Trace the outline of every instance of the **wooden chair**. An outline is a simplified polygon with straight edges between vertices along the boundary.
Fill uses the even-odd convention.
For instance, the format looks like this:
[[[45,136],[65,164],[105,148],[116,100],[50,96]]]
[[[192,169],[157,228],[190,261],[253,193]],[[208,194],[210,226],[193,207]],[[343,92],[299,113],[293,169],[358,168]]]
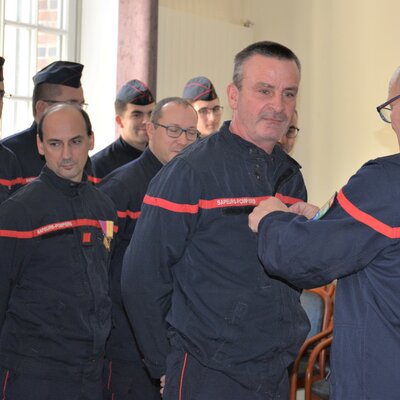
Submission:
[[[330,371],[326,373],[327,353],[327,349],[331,346],[333,339],[331,330],[325,332],[325,337],[320,340],[319,342],[311,352],[308,360],[304,383],[305,395],[304,400],[329,400],[329,377]],[[319,366],[321,373],[317,379],[314,375],[316,361],[319,360],[320,365]],[[321,354],[323,354],[322,359],[322,366],[321,363]]]
[[[310,307],[310,303],[305,309],[310,320],[311,324],[310,334],[300,349],[292,367],[290,381],[290,400],[297,400],[297,390],[304,387],[308,359],[312,350],[318,343],[321,339],[325,338],[328,332],[332,333],[333,326],[332,321],[333,311],[333,307],[335,288],[328,287],[323,287],[314,289],[304,290],[302,296],[304,294],[308,296],[309,300],[314,297],[315,303],[315,308]],[[326,351],[318,354],[318,364],[315,365],[313,373],[307,378],[312,382],[318,380],[323,376],[326,365]],[[315,312],[321,314],[320,317],[313,315]],[[309,294],[315,295],[310,298]],[[323,305],[321,309],[321,301]]]

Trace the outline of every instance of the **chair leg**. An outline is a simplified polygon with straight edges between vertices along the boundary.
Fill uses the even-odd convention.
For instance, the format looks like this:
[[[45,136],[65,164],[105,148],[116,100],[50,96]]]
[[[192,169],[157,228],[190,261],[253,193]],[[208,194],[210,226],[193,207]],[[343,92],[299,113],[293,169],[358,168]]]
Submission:
[[[297,400],[297,377],[298,376],[292,375],[290,381],[290,389],[289,400]]]

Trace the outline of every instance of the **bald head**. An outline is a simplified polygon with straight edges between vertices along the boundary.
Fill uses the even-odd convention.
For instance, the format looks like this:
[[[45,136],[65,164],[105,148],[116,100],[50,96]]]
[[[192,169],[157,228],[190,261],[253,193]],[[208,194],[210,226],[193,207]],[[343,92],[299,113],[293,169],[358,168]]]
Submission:
[[[393,74],[391,79],[389,83],[389,92],[394,91],[398,94],[400,94],[400,65],[395,71]],[[395,96],[389,96],[390,98]]]

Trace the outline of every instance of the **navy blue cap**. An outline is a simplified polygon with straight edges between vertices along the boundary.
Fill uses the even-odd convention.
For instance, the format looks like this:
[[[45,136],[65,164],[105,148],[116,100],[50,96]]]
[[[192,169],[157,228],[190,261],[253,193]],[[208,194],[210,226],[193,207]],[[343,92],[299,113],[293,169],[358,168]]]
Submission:
[[[187,82],[184,88],[182,97],[193,101],[202,100],[206,101],[210,101],[218,98],[217,94],[213,85],[211,81],[207,78],[203,76],[199,76],[191,79]]]
[[[116,99],[124,103],[127,103],[139,105],[147,105],[155,102],[153,95],[149,89],[144,83],[139,80],[134,79],[129,81],[123,85],[117,94]]]
[[[3,81],[4,80],[3,71],[3,67],[5,60],[4,58],[0,56],[0,81]]]
[[[83,65],[78,63],[66,61],[56,61],[43,68],[43,69],[37,72],[33,79],[35,86],[42,83],[48,83],[62,85],[77,88],[81,87],[81,81],[82,71],[84,67]]]

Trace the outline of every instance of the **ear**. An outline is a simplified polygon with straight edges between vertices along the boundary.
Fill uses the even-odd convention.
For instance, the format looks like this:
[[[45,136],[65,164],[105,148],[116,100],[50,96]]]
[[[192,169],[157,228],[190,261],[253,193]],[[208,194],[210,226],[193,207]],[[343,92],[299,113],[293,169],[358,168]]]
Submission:
[[[39,135],[36,135],[36,141],[39,154],[44,156],[44,153],[43,142],[40,140]]]
[[[42,100],[38,100],[35,105],[36,117],[37,122],[40,120],[43,114],[47,108],[48,106],[48,104]]]
[[[236,110],[237,108],[238,99],[239,95],[239,90],[234,83],[230,83],[227,88],[227,96],[229,104],[232,110]]]
[[[117,125],[121,128],[123,128],[123,123],[120,115],[117,114],[115,117],[115,121]]]
[[[153,124],[151,122],[147,122],[146,125],[146,132],[149,138],[149,141],[153,139],[154,135],[154,129],[155,129]]]
[[[93,130],[91,134],[89,137],[89,151],[93,150],[94,148],[95,142],[95,138]]]

